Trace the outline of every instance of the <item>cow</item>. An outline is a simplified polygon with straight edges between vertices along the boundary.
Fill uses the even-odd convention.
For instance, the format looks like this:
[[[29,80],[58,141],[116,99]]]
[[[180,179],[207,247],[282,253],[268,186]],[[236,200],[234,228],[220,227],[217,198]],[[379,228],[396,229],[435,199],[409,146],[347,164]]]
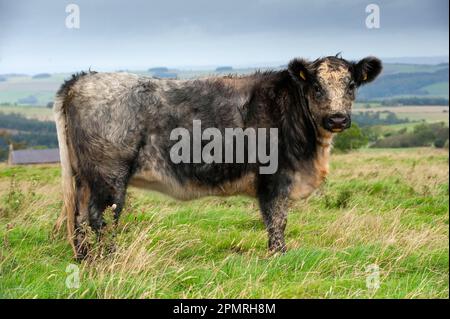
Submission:
[[[63,211],[67,220],[68,234],[76,258],[84,259],[89,251],[86,236],[86,225],[99,234],[105,225],[103,214],[108,207],[112,208],[116,222],[124,206],[127,187],[132,185],[160,192],[181,200],[188,200],[204,196],[246,195],[257,199],[262,217],[268,233],[268,249],[272,252],[286,252],[286,246],[284,237],[289,203],[294,200],[308,197],[325,179],[329,171],[329,162],[333,136],[351,126],[351,111],[357,89],[375,79],[382,71],[382,63],[378,58],[370,56],[357,61],[348,61],[339,56],[328,56],[311,61],[299,58],[292,59],[285,69],[261,72],[240,76],[234,75],[209,77],[191,80],[161,79],[125,73],[108,73],[86,72],[75,74],[61,86],[56,95],[54,107],[62,170]],[[173,131],[181,128],[192,134],[194,121],[201,121],[202,127],[215,128],[222,133],[226,128],[255,129],[277,129],[277,167],[270,173],[261,173],[262,162],[258,159],[250,163],[247,156],[244,161],[220,163],[203,160],[195,162],[175,162],[172,157],[173,146],[179,141],[173,139]]]

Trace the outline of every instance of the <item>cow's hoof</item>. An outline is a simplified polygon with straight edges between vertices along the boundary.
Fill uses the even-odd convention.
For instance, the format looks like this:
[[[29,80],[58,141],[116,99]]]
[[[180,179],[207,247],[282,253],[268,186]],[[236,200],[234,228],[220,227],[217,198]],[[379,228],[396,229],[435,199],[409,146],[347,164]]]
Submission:
[[[285,243],[279,243],[277,244],[273,244],[269,246],[269,252],[272,254],[282,254],[286,253],[287,249]]]
[[[87,244],[83,242],[82,244],[79,244],[75,246],[75,259],[79,262],[80,262],[87,259],[89,254],[89,248]]]

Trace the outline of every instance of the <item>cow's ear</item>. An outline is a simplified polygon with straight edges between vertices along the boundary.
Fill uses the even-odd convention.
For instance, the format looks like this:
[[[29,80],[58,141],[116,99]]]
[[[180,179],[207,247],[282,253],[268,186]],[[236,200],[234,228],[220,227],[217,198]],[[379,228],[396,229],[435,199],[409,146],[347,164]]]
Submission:
[[[354,80],[358,85],[362,85],[370,82],[376,79],[377,76],[381,73],[382,69],[382,64],[381,60],[375,57],[367,57],[354,64]]]
[[[290,62],[288,66],[288,70],[292,77],[293,77],[298,80],[302,83],[306,83],[311,81],[312,79],[312,73],[310,70],[310,65],[311,63],[303,59],[295,59]]]

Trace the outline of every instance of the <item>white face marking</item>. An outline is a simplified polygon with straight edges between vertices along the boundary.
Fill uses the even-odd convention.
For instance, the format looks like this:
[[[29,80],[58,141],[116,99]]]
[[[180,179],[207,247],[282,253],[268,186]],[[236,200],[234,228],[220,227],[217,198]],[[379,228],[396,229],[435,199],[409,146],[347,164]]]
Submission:
[[[325,61],[320,64],[317,70],[317,75],[322,88],[326,90],[327,97],[330,101],[328,105],[330,111],[343,111],[349,103],[349,99],[347,96],[347,90],[348,84],[351,79],[351,75],[349,71],[345,66],[341,65],[331,65],[329,61]]]

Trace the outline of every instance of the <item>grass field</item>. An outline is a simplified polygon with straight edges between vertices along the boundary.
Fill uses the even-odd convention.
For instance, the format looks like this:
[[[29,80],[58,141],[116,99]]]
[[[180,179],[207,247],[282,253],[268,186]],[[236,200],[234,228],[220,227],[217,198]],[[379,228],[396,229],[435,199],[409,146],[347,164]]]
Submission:
[[[449,214],[448,151],[425,149],[367,150],[333,156],[331,173],[326,184],[310,200],[293,203],[286,233],[289,252],[283,255],[269,255],[266,250],[266,235],[255,201],[245,198],[207,198],[191,202],[181,203],[160,195],[135,189],[130,190],[126,208],[117,229],[109,229],[102,244],[96,244],[91,260],[80,264],[73,261],[70,248],[61,234],[54,236],[52,232],[62,204],[59,183],[59,168],[55,166],[0,167],[0,298],[24,297],[31,298],[175,298],[179,297],[322,298],[449,298]],[[80,267],[80,284],[78,288],[69,288],[65,285],[73,270],[69,267]],[[116,241],[115,251],[108,255],[104,253],[114,234]],[[379,287],[365,284],[377,282],[379,277]]]

